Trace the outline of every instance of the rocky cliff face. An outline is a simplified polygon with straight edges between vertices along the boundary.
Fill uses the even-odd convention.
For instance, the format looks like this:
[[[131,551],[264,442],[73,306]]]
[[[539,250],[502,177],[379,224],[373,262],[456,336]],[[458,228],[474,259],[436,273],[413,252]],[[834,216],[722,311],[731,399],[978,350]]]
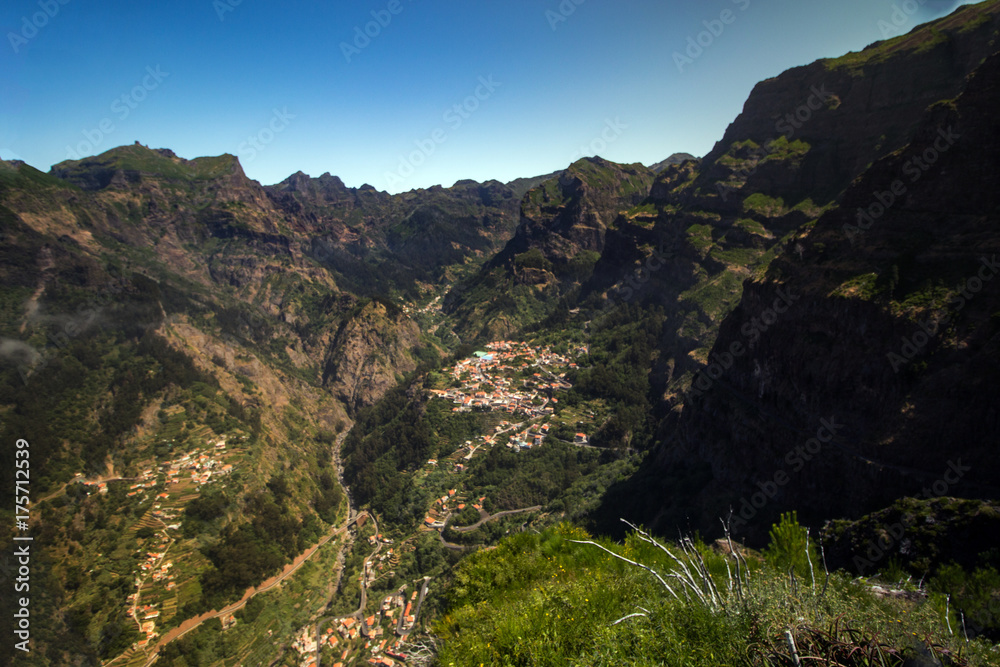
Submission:
[[[383,327],[367,311],[346,329],[341,326],[360,296],[382,293],[418,293],[421,287],[434,288],[454,271],[471,271],[511,236],[518,206],[511,190],[502,184],[463,181],[450,188],[439,187],[392,196],[368,186],[353,190],[328,173],[315,180],[299,172],[277,186],[265,187],[247,178],[234,156],[183,160],[167,149],[152,150],[138,144],[113,149],[94,158],[60,163],[47,176],[26,165],[4,163],[0,181],[0,198],[9,213],[39,236],[71,239],[84,253],[99,256],[110,251],[162,284],[173,301],[165,308],[198,312],[208,326],[265,348],[286,371],[320,382],[331,360],[333,373],[326,377],[352,408],[377,400],[399,374],[415,367],[407,351],[418,343],[415,326],[403,318]],[[368,343],[366,336],[386,334],[395,326],[395,342],[378,362],[354,359],[354,352]],[[346,367],[359,374],[349,389],[337,382],[348,382]],[[338,330],[345,338],[333,341]]]
[[[703,162],[704,167],[689,194],[688,201],[722,212],[739,213],[746,196],[758,193],[782,199],[789,208],[808,198],[819,206],[834,200],[847,185],[872,162],[908,143],[928,106],[940,100],[953,98],[960,92],[964,78],[994,51],[993,41],[1000,27],[1000,15],[994,2],[961,8],[949,17],[917,29],[907,35],[871,45],[862,51],[792,69],[756,85],[739,115]]]
[[[495,266],[505,262],[509,265],[517,255],[536,249],[555,267],[567,264],[582,251],[599,252],[603,249],[606,230],[621,210],[637,206],[647,195],[653,179],[653,173],[641,165],[620,165],[598,158],[585,158],[572,165],[557,178],[549,180],[528,192],[522,203],[520,224],[514,237],[505,249],[491,264]]]
[[[309,237],[306,254],[333,272],[338,281],[356,293],[371,294],[413,290],[415,283],[437,283],[468,264],[477,265],[500,248],[512,236],[517,220],[517,199],[513,190],[497,182],[460,181],[450,188],[436,187],[392,195],[364,186],[358,189],[345,187],[341,180],[328,174],[313,180],[300,172],[279,184],[266,188],[267,195],[293,227]]]
[[[688,510],[706,527],[733,506],[743,534],[761,538],[778,510],[795,507],[806,520],[858,515],[884,506],[899,496],[921,494],[993,497],[1000,491],[993,441],[1000,417],[992,384],[1000,368],[1000,284],[993,279],[1000,271],[1000,196],[990,184],[997,180],[1000,146],[990,115],[1000,101],[1000,56],[993,55],[964,80],[962,94],[926,108],[905,146],[876,162],[844,192],[839,205],[823,215],[809,232],[789,244],[762,279],[747,282],[738,307],[723,323],[709,358],[714,362],[695,380],[681,416],[669,424],[667,441],[657,452],[654,468],[671,471],[703,461],[710,467],[710,479],[694,496]],[[662,524],[677,520],[676,506],[660,513]]]
[[[646,198],[654,177],[653,172],[640,164],[620,165],[597,157],[581,159],[555,177],[545,180],[527,191],[521,202],[519,224],[513,238],[472,278],[449,292],[445,307],[458,321],[457,330],[468,337],[490,337],[507,335],[526,323],[524,303],[528,300],[545,304],[540,309],[530,308],[531,316],[538,316],[553,305],[558,298],[577,287],[589,277],[604,248],[608,230],[620,211],[634,207]]]
[[[420,340],[418,327],[397,308],[374,299],[361,307],[344,323],[334,339],[326,359],[323,381],[325,387],[353,411],[373,404],[397,383],[400,375],[414,370],[417,365],[412,355]]]

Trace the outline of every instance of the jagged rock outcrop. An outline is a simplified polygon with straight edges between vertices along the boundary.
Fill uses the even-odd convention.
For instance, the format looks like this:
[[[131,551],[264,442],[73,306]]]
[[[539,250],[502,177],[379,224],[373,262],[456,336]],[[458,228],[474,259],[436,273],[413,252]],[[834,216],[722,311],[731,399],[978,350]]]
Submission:
[[[362,306],[344,322],[334,339],[326,359],[323,380],[324,386],[353,411],[373,404],[398,382],[400,376],[415,369],[417,365],[412,355],[419,342],[419,328],[398,307],[373,299]]]
[[[697,161],[696,157],[688,153],[674,153],[666,159],[649,166],[650,170],[658,174],[667,168],[671,166],[679,165],[692,160]]]
[[[603,249],[605,232],[620,210],[637,205],[647,196],[653,179],[653,173],[641,165],[619,165],[596,157],[579,160],[556,179],[548,181],[528,193],[521,205],[521,222],[513,239],[493,263],[504,262],[533,248],[539,249],[546,259],[556,265],[567,263],[581,251],[599,252]]]
[[[521,202],[520,222],[512,240],[482,268],[479,274],[450,292],[445,303],[446,311],[455,314],[458,320],[457,330],[470,337],[506,336],[525,323],[518,312],[526,299],[552,302],[587,279],[604,248],[607,233],[620,211],[634,207],[646,198],[655,175],[641,164],[621,165],[597,157],[580,159],[555,177],[544,180],[527,192]]]
[[[754,86],[742,112],[728,128],[724,136],[703,159],[703,168],[693,188],[687,190],[688,202],[719,212],[739,213],[747,196],[756,193],[782,199],[790,207],[808,198],[820,206],[832,201],[871,162],[907,144],[921,121],[924,109],[939,100],[952,99],[961,91],[963,79],[994,51],[993,40],[1000,30],[1000,15],[994,2],[960,8],[950,16],[895,39],[872,44],[863,51],[794,68]]]
[[[314,180],[299,172],[277,185],[266,188],[267,195],[293,228],[310,237],[303,251],[315,261],[332,270],[340,283],[357,293],[371,295],[399,290],[412,290],[416,283],[433,283],[447,278],[453,267],[481,261],[500,248],[512,235],[516,225],[518,201],[513,190],[496,181],[481,183],[469,180],[459,181],[449,189],[439,186],[392,195],[367,186],[347,188],[339,178],[326,174]]]

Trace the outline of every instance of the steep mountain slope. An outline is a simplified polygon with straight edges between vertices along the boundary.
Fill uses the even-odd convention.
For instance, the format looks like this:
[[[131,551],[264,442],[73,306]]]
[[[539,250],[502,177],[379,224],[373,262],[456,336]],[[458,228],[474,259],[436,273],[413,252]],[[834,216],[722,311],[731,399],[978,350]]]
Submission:
[[[226,247],[254,262],[244,273],[285,267],[285,279],[330,295],[332,280],[311,281],[307,264],[300,275],[291,270],[288,249],[266,215],[252,216],[230,237],[214,236],[199,223],[199,205],[237,193],[252,197],[236,164],[227,160],[184,163],[140,147],[129,147],[106,159],[131,161],[136,168],[126,179],[121,169],[107,177],[80,167],[65,175],[91,191],[20,164],[0,164],[0,229],[2,233],[0,432],[5,443],[23,439],[30,444],[34,534],[32,572],[42,584],[33,599],[33,664],[75,664],[116,658],[143,638],[127,597],[139,595],[161,630],[235,596],[292,560],[346,511],[329,454],[334,431],[346,421],[345,409],[318,385],[318,361],[309,360],[304,350],[326,350],[324,329],[340,316],[326,314],[302,329],[271,316],[273,286],[238,281],[216,284],[204,252]],[[148,565],[144,554],[169,550],[178,575],[171,588],[151,580],[138,592],[133,582]],[[5,508],[13,508],[14,467],[3,466]],[[240,555],[239,574],[234,575],[234,552]],[[137,160],[154,162],[144,172]],[[11,515],[3,536],[10,538]]]
[[[797,508],[804,522],[870,516],[826,531],[839,560],[913,505],[901,496],[920,496],[936,526],[920,539],[993,526],[1000,471],[994,462],[998,402],[992,384],[1000,367],[998,139],[992,119],[1000,98],[1000,0],[962,8],[952,16],[855,54],[794,69],[758,85],[722,140],[701,160],[678,154],[650,168],[587,157],[554,174],[502,184],[466,182],[396,195],[298,173],[270,188],[250,180],[232,155],[188,160],[136,144],[56,166],[47,175],[20,163],[0,162],[0,440],[31,439],[33,498],[47,496],[37,529],[37,575],[52,585],[40,596],[38,641],[52,665],[105,661],[128,651],[142,627],[128,601],[145,554],[170,552],[183,576],[174,588],[149,584],[162,630],[238,596],[295,557],[349,513],[330,450],[354,417],[359,426],[344,438],[344,473],[387,531],[427,524],[429,506],[447,504],[455,474],[466,475],[470,501],[468,529],[490,512],[531,512],[531,518],[487,525],[484,542],[533,522],[582,517],[651,449],[638,473],[610,490],[592,522],[609,532],[623,515],[673,535],[677,527],[714,534],[732,506],[736,536],[761,543],[778,512]],[[490,386],[467,365],[471,405],[477,393],[524,393],[507,412],[461,407],[441,397],[454,381],[437,371],[451,325],[465,342],[530,336],[532,352]],[[414,575],[447,568],[445,533],[396,534],[417,553],[399,571]],[[534,440],[509,413],[553,420],[550,444],[538,448],[486,447],[485,433]],[[13,467],[0,467],[5,532],[11,534]],[[442,316],[422,302],[449,290]],[[314,608],[294,602],[288,618],[306,619]],[[560,363],[546,372],[538,357],[547,349]],[[987,499],[983,504],[952,502],[943,495]],[[980,536],[973,548],[987,552],[996,541]],[[367,555],[357,551],[351,566],[364,570]]]
[[[678,165],[690,160],[697,160],[696,157],[688,153],[674,153],[666,159],[654,164],[649,165],[649,169],[655,173],[659,173],[668,167],[674,165]]]
[[[400,374],[415,370],[417,365],[411,358],[420,344],[420,332],[416,324],[409,320],[397,306],[376,300],[360,306],[355,313],[345,320],[333,342],[325,364],[324,385],[345,405],[353,411],[373,404],[398,382]]]
[[[333,271],[340,282],[356,293],[369,295],[402,291],[413,298],[419,294],[413,281],[430,286],[453,279],[455,271],[464,272],[466,264],[476,265],[494,253],[512,234],[517,221],[518,196],[514,190],[495,181],[481,184],[470,180],[460,181],[449,189],[440,186],[393,195],[363,185],[360,189],[346,188],[340,179],[326,174],[315,180],[298,172],[279,184],[266,188],[267,195],[290,222],[310,237],[308,254]]]
[[[507,232],[512,193],[501,184],[464,183],[392,197],[372,190],[348,191],[329,175],[314,182],[298,174],[278,188],[265,188],[247,178],[233,156],[184,160],[166,149],[152,150],[137,144],[79,161],[61,163],[47,175],[21,163],[0,163],[0,223],[3,287],[0,291],[0,432],[8,443],[25,437],[32,443],[33,498],[49,497],[44,531],[37,536],[36,576],[62,583],[38,599],[37,652],[54,664],[115,658],[143,637],[126,601],[139,554],[167,549],[182,575],[173,589],[151,583],[142,598],[160,633],[211,607],[219,608],[299,555],[347,512],[329,452],[336,433],[349,424],[348,412],[377,400],[422,358],[433,361],[438,355],[401,307],[363,296],[381,291],[420,295],[413,277],[437,282],[452,270],[471,271]],[[350,261],[370,271],[388,259],[393,269],[368,282]],[[5,508],[12,508],[13,467],[3,468]],[[93,567],[106,573],[92,582],[80,576]],[[166,471],[184,469],[182,480]],[[191,459],[198,467],[187,480]]]
[[[1000,150],[990,111],[1000,100],[1000,56],[993,55],[974,71],[960,96],[929,107],[909,143],[871,166],[844,194],[840,203],[771,265],[765,278],[747,283],[739,307],[725,320],[713,349],[714,358],[730,360],[722,376],[703,378],[706,389],[689,399],[654,467],[660,470],[676,469],[696,460],[711,466],[711,481],[695,498],[699,522],[706,524],[765,484],[774,498],[766,509],[750,508],[756,535],[778,509],[794,507],[811,520],[838,515],[852,516],[878,509],[901,495],[995,497],[1000,491],[1000,471],[995,464],[996,394],[989,388],[1000,367],[997,320],[1000,296],[993,279],[1000,269],[1000,204],[994,184]],[[778,310],[784,293],[794,295],[787,309]],[[772,482],[780,472],[787,473],[780,485]],[[734,344],[746,352],[731,355]]]
[[[483,267],[479,274],[450,292],[444,307],[457,320],[456,331],[467,337],[501,337],[545,314],[559,298],[588,278],[604,246],[607,229],[620,210],[634,206],[647,196],[654,174],[640,164],[618,165],[599,158],[583,158],[557,176],[544,181],[527,192],[521,204],[520,222],[513,239]]]
[[[645,185],[630,185],[602,160],[583,160],[572,166],[589,186],[584,199],[576,199],[566,175],[536,187],[525,196],[519,229],[507,247],[474,278],[454,288],[445,307],[455,318],[455,330],[466,339],[503,336],[529,323],[555,317],[549,325],[584,324],[593,308],[604,310],[639,302],[663,306],[667,317],[659,374],[669,397],[688,386],[695,370],[705,367],[718,326],[740,301],[743,281],[760,271],[836,202],[843,190],[870,164],[910,141],[928,105],[958,95],[966,75],[990,53],[1000,20],[996,1],[961,8],[955,15],[853,54],[793,69],[757,85],[722,140],[701,160],[668,159],[661,165],[645,199],[637,195]],[[587,222],[586,208],[570,203],[598,198],[604,192],[599,214]],[[584,316],[566,319],[562,312],[584,305]]]
[[[871,45],[862,51],[796,68],[755,85],[739,117],[730,125],[722,139],[704,159],[705,166],[691,191],[692,201],[715,210],[737,213],[746,206],[746,194],[760,194],[783,201],[789,209],[807,199],[821,206],[835,199],[846,185],[877,158],[909,143],[926,107],[940,100],[953,98],[960,90],[964,77],[995,49],[992,42],[1000,24],[996,3],[987,2],[961,8],[950,16],[914,29],[907,35]]]

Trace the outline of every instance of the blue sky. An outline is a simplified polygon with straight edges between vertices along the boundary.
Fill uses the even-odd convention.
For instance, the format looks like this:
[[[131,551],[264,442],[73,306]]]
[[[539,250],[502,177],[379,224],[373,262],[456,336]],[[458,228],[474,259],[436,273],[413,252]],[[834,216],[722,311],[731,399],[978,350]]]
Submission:
[[[314,176],[330,171],[354,187],[367,183],[391,193],[466,179],[506,181],[562,169],[580,156],[597,154],[618,162],[654,163],[677,151],[705,155],[733,120],[756,82],[822,57],[837,56],[951,11],[961,2],[950,0],[719,0],[680,3],[669,0],[374,0],[355,1],[175,0],[170,2],[83,0],[6,0],[0,10],[0,157],[22,159],[42,170],[70,157],[92,155],[135,140],[154,148],[167,147],[186,158],[227,153],[237,154],[249,176],[270,185],[299,170]],[[702,36],[703,51],[679,66],[675,57],[710,29]]]

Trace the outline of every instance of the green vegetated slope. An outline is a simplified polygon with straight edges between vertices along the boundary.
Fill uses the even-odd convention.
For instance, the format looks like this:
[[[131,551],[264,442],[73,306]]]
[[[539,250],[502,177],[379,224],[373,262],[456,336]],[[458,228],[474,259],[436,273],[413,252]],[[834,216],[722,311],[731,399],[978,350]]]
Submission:
[[[504,393],[522,391],[537,394],[536,405],[548,400],[549,413],[529,414],[479,407],[457,413],[455,401],[435,394],[469,385],[473,380],[452,378],[456,363],[466,360],[475,367],[472,348],[460,348],[444,369],[416,374],[411,382],[391,391],[382,401],[359,414],[358,421],[344,445],[345,479],[359,503],[368,504],[396,529],[419,524],[435,498],[458,484],[471,498],[485,497],[485,510],[490,513],[540,505],[545,515],[583,520],[598,502],[605,488],[631,473],[655,430],[658,408],[648,370],[657,365],[656,347],[664,316],[657,310],[626,306],[581,330],[561,328],[527,336],[523,343],[530,352],[512,358],[467,391],[490,391],[506,380]],[[510,448],[509,435],[529,430],[544,439],[541,447]],[[588,447],[575,446],[576,433],[586,434]],[[542,361],[550,351],[561,358],[549,364]],[[465,458],[470,442],[482,448]],[[451,467],[457,463],[466,467],[458,476]],[[427,461],[440,462],[428,474]],[[557,390],[548,387],[554,378],[561,384]]]
[[[494,550],[479,552],[459,564],[447,593],[447,608],[434,629],[444,638],[439,664],[526,665],[762,665],[793,664],[787,632],[794,639],[794,652],[802,664],[878,665],[929,664],[995,664],[996,653],[982,640],[967,644],[963,637],[951,633],[961,622],[953,615],[945,622],[945,594],[881,590],[837,572],[827,577],[814,547],[810,547],[812,570],[806,558],[806,534],[791,516],[775,527],[765,558],[723,541],[711,547],[697,541],[655,544],[636,533],[620,544],[591,538],[584,530],[563,525],[506,539]]]
[[[732,511],[746,515],[733,530],[757,545],[766,544],[768,528],[783,510],[798,508],[815,529],[834,517],[858,518],[908,495],[922,498],[907,520],[933,523],[933,531],[896,539],[885,524],[868,521],[849,533],[853,549],[881,545],[864,569],[854,562],[840,532],[827,533],[838,567],[936,581],[937,590],[952,592],[961,612],[977,618],[977,633],[995,633],[996,555],[991,506],[974,500],[950,512],[933,508],[950,497],[995,498],[993,452],[996,400],[984,383],[996,371],[994,297],[990,279],[996,204],[981,182],[994,182],[994,135],[987,110],[996,91],[995,50],[997,2],[961,8],[954,16],[886,45],[873,45],[863,55],[799,68],[760,84],[715,150],[703,159],[661,169],[644,200],[620,210],[606,228],[598,259],[583,280],[554,281],[549,247],[566,245],[555,229],[522,247],[514,245],[534,224],[527,218],[506,251],[512,271],[491,290],[472,300],[482,313],[505,298],[506,312],[535,321],[521,333],[533,337],[590,335],[625,309],[642,322],[657,308],[655,343],[632,387],[648,397],[654,428],[640,432],[638,448],[653,450],[629,481],[611,486],[588,526],[621,535],[618,516],[647,520],[667,535],[686,528],[718,533],[718,519]],[[463,620],[452,640],[471,652],[461,634],[486,636],[506,618],[487,602]],[[874,222],[859,217],[898,179],[906,185]],[[820,452],[794,457],[819,431],[825,418],[837,436],[818,443]],[[525,198],[560,205],[551,182]],[[532,291],[515,292],[517,272],[540,280]],[[509,330],[505,325],[476,331],[481,342]],[[941,325],[921,339],[918,332],[929,317]],[[466,295],[458,289],[453,313],[462,318]],[[970,546],[963,556],[942,546],[952,540]],[[949,463],[976,461],[956,479]],[[951,151],[948,129],[969,138]],[[968,573],[948,580],[953,559]],[[983,532],[968,527],[967,517],[975,516]],[[917,165],[936,140],[935,154]],[[609,349],[592,342],[590,355]],[[504,649],[490,659],[504,665]],[[483,287],[487,269],[471,289]]]
[[[391,195],[366,185],[358,189],[348,188],[337,177],[326,174],[316,179],[298,172],[279,184],[265,188],[268,197],[296,229],[306,234],[303,251],[332,272],[338,283],[354,293],[369,296],[380,294],[401,294],[411,300],[422,296],[421,289],[434,289],[475,271],[479,264],[499,249],[513,233],[517,220],[518,194],[510,188],[495,181],[480,184],[469,180],[458,181],[451,189],[438,186]]]
[[[365,301],[338,288],[331,271],[295,246],[288,220],[242,172],[234,158],[182,160],[169,153],[132,145],[80,163],[58,165],[49,176],[22,164],[4,163],[0,172],[2,196],[3,347],[0,422],[5,443],[25,437],[31,444],[32,499],[40,504],[34,573],[46,583],[36,598],[33,659],[44,665],[118,657],[146,638],[148,617],[159,636],[191,616],[238,599],[246,588],[274,574],[344,520],[346,505],[331,457],[335,433],[346,426],[349,403],[340,403],[322,384],[338,380],[337,364],[376,379],[356,400],[373,401],[406,370],[421,353],[415,328],[403,318],[359,322],[340,340],[336,334],[365,310]],[[405,347],[373,368],[367,361],[373,348],[403,332]],[[4,467],[3,474],[7,532],[12,525],[14,467]]]
[[[995,394],[989,388],[998,367],[996,314],[999,304],[994,280],[998,222],[994,190],[980,188],[978,178],[995,179],[996,137],[985,111],[996,102],[998,58],[985,58],[955,99],[929,105],[909,144],[875,162],[843,193],[839,206],[827,212],[758,278],[745,284],[738,309],[724,322],[713,345],[714,358],[726,363],[725,373],[702,373],[689,400],[648,464],[651,483],[672,469],[680,476],[692,460],[710,463],[713,477],[694,495],[678,496],[661,489],[641,498],[657,508],[644,518],[668,526],[683,517],[697,516],[696,525],[706,526],[783,473],[789,479],[771,494],[774,500],[745,527],[747,536],[757,536],[783,507],[795,507],[813,525],[836,515],[855,517],[881,509],[901,496],[995,498],[1000,483],[994,463]],[[804,458],[794,452],[820,433],[824,441]],[[825,419],[834,432],[820,431]],[[786,308],[783,294],[794,297]]]
[[[246,178],[233,156],[183,160],[167,149],[151,150],[138,144],[54,167],[49,175],[17,162],[0,164],[2,382],[0,424],[6,443],[25,437],[32,446],[32,500],[41,503],[35,572],[50,585],[37,598],[34,660],[43,665],[98,659],[142,660],[143,650],[185,619],[232,602],[345,521],[347,506],[331,455],[336,435],[349,424],[348,413],[370,405],[420,363],[437,364],[442,343],[433,332],[422,333],[410,318],[433,319],[432,298],[451,271],[470,271],[508,231],[511,192],[500,184],[463,183],[391,197],[368,188],[337,190],[338,179],[297,176],[268,189]],[[293,633],[337,591],[335,587],[310,592],[309,602],[279,593],[269,598],[285,612],[269,632]],[[342,251],[355,262],[377,265],[397,255],[394,272],[380,272],[379,282],[345,280],[335,255]],[[324,236],[348,223],[363,242]],[[240,661],[262,647],[238,644],[229,659]],[[333,566],[338,540],[315,558]],[[14,468],[3,468],[5,498],[13,489]],[[448,251],[447,258],[419,245],[426,242]]]
[[[36,665],[143,660],[139,645],[153,620],[158,633],[201,611],[229,603],[344,522],[348,508],[332,457],[336,435],[356,420],[340,451],[351,497],[373,520],[319,553],[295,578],[238,613],[236,634],[213,621],[166,649],[163,665],[293,664],[299,657],[284,648],[323,606],[331,616],[355,613],[366,576],[369,606],[428,575],[435,578],[410,647],[436,636],[442,664],[783,664],[791,652],[782,633],[789,629],[804,659],[834,652],[849,664],[902,664],[896,657],[933,653],[946,664],[989,664],[994,655],[956,643],[963,613],[971,634],[997,638],[996,431],[996,291],[986,272],[996,245],[995,174],[998,2],[987,2],[858,53],[801,67],[759,84],[720,142],[702,160],[681,156],[649,168],[586,158],[553,175],[504,184],[466,182],[393,196],[299,173],[270,188],[247,179],[232,156],[183,160],[169,151],[129,145],[43,173],[21,164],[0,162],[0,436],[30,439],[39,590]],[[768,554],[736,565],[727,545],[689,543],[690,586],[672,577],[677,600],[648,573],[576,540],[591,534],[626,536],[622,516],[668,535],[696,531],[713,538],[731,507],[733,536]],[[831,566],[879,577],[890,594],[805,561],[804,532],[782,512],[793,509],[824,538]],[[681,565],[634,535],[603,546],[665,574]],[[13,469],[0,467],[3,494],[13,487]],[[362,639],[351,659],[368,660]],[[338,568],[338,547],[353,539]]]
[[[26,664],[67,664],[116,658],[147,636],[140,626],[149,617],[161,634],[188,617],[239,598],[245,588],[275,573],[341,520],[346,507],[331,459],[333,432],[344,410],[298,376],[302,374],[275,339],[294,333],[230,291],[213,292],[163,263],[141,261],[136,251],[101,233],[120,223],[111,192],[94,197],[25,166],[6,169],[3,181],[3,333],[5,362],[0,373],[0,431],[5,443],[22,438],[30,443],[33,550],[33,651]],[[6,537],[13,526],[14,468],[3,467]]]
[[[604,246],[608,226],[620,210],[637,204],[647,196],[654,173],[640,164],[620,165],[599,158],[583,158],[555,177],[546,180],[529,190],[522,199],[519,224],[515,235],[500,252],[484,265],[478,274],[451,290],[445,303],[445,311],[454,318],[456,331],[465,338],[501,338],[539,319],[568,298],[572,299],[580,284],[590,276]]]

